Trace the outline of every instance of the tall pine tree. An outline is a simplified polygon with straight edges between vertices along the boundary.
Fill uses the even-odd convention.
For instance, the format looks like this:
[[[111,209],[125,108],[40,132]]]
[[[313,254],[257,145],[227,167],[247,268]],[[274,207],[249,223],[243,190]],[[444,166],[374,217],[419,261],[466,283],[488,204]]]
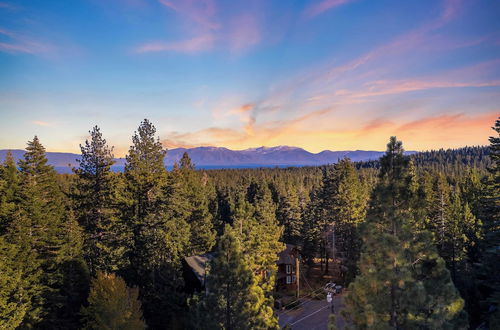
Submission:
[[[90,132],[90,140],[86,140],[84,145],[80,145],[82,155],[79,161],[79,168],[74,170],[78,178],[76,184],[75,202],[79,222],[84,229],[84,255],[91,274],[95,275],[97,271],[110,272],[115,272],[125,267],[126,263],[124,256],[127,250],[127,229],[119,217],[116,198],[117,190],[116,176],[111,172],[111,167],[114,163],[112,148],[108,147],[106,141],[103,137],[99,127],[95,126]]]
[[[23,327],[36,326],[40,328],[55,329],[73,328],[78,326],[78,317],[69,313],[75,306],[67,303],[70,295],[75,304],[79,305],[84,298],[85,292],[78,289],[73,291],[67,285],[67,276],[75,277],[85,282],[86,270],[81,261],[81,250],[77,239],[80,235],[73,235],[71,228],[79,228],[72,217],[65,208],[64,197],[58,185],[56,173],[52,166],[48,165],[44,147],[40,143],[39,139],[35,136],[33,140],[29,142],[23,159],[19,161],[20,175],[20,183],[19,194],[20,208],[8,229],[8,236],[10,241],[19,246],[22,251],[20,258],[25,272],[31,280],[27,285],[33,293],[32,304],[23,321]],[[70,263],[76,263],[80,265],[78,269],[65,267]],[[61,315],[68,315],[67,319]]]
[[[128,210],[125,214],[133,235],[133,244],[130,255],[131,270],[128,277],[128,281],[139,286],[144,315],[149,327],[158,329],[169,328],[174,328],[180,324],[182,299],[179,288],[183,284],[180,272],[180,262],[189,242],[189,226],[183,217],[177,217],[178,214],[169,209],[167,202],[168,187],[167,182],[168,178],[164,163],[165,152],[159,139],[155,137],[156,129],[146,118],[140,125],[133,137],[133,144],[130,148],[125,169],[126,191],[129,197]]]
[[[366,201],[364,192],[358,175],[352,163],[349,159],[341,160],[331,168],[325,169],[322,188],[320,194],[319,211],[321,215],[321,220],[324,230],[329,228],[334,236],[334,242],[330,241],[324,243],[324,246],[331,246],[335,244],[336,255],[329,254],[334,259],[340,257],[342,261],[342,273],[344,280],[348,283],[353,279],[356,273],[356,265],[359,257],[361,242],[359,231],[359,227],[364,219],[366,210]]]
[[[432,245],[428,233],[415,230],[414,195],[417,190],[413,185],[415,179],[411,173],[408,159],[403,154],[402,143],[392,136],[386,154],[382,157],[378,184],[373,193],[364,236],[364,245],[359,264],[360,273],[349,287],[349,293],[345,300],[348,313],[356,328],[403,329],[420,328],[463,329],[467,328],[465,312],[463,310],[463,302],[453,284],[444,262]]]
[[[500,327],[500,269],[499,265],[500,261],[500,116],[496,121],[493,129],[496,135],[489,137],[490,145],[490,156],[492,164],[489,168],[489,176],[485,181],[485,192],[481,201],[482,210],[480,215],[483,222],[484,239],[481,245],[482,253],[478,279],[480,280],[480,286],[483,297],[482,302],[485,313],[485,317],[491,329],[496,327]],[[494,310],[493,314],[488,312]]]

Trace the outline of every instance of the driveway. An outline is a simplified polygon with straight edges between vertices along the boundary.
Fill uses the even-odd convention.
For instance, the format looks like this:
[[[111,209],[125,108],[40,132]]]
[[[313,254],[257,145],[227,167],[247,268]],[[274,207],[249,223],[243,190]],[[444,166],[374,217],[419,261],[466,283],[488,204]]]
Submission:
[[[326,298],[323,300],[313,300],[305,299],[299,308],[281,311],[278,313],[279,323],[282,329],[286,324],[290,325],[293,330],[328,330],[328,321],[331,310],[330,304],[326,302]],[[337,329],[344,329],[344,321],[339,311],[343,308],[342,301],[342,296],[335,296],[333,299],[335,310],[337,325]]]

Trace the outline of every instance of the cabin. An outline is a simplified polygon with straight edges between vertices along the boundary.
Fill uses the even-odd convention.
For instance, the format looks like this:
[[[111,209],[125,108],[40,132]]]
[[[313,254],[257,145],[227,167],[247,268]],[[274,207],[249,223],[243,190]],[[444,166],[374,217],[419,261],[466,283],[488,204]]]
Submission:
[[[182,266],[183,276],[185,284],[184,287],[184,291],[189,294],[193,294],[195,292],[201,292],[206,290],[206,283],[207,269],[210,263],[214,256],[212,253],[206,253],[206,254],[194,256],[186,257],[182,260]]]
[[[214,253],[207,253],[207,254],[185,257],[182,262],[183,274],[185,285],[184,291],[189,294],[193,294],[195,292],[201,292],[207,290],[206,280],[207,272],[210,262],[214,258]],[[286,248],[278,254],[277,266],[278,266],[276,281],[276,289],[279,290],[296,288],[295,287],[297,281],[296,276],[296,259],[299,254],[296,245],[286,244]]]
[[[297,268],[296,270],[297,259],[299,256],[299,251],[296,245],[286,244],[286,248],[281,252],[278,255],[277,265],[278,267],[276,278],[276,288],[279,292],[279,290],[295,288],[297,281]]]

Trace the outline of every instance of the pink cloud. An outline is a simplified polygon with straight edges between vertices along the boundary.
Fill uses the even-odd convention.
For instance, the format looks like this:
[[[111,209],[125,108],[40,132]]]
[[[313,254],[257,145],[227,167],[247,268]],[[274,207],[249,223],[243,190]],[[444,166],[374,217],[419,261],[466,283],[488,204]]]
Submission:
[[[239,13],[225,13],[224,17],[218,14],[215,0],[158,0],[160,4],[169,10],[175,12],[186,24],[184,25],[185,33],[188,37],[184,37],[182,41],[174,42],[159,41],[145,44],[136,48],[134,52],[141,53],[167,51],[186,53],[195,53],[210,50],[217,46],[230,51],[231,53],[240,54],[257,45],[261,40],[261,29],[258,12],[255,8],[248,8],[244,11]]]
[[[8,30],[0,28],[0,34],[5,36],[11,39],[7,42],[0,42],[0,51],[14,54],[18,53],[35,54],[46,54],[54,51],[54,47],[50,45],[34,40],[24,35]]]
[[[202,26],[211,30],[216,30],[220,28],[220,24],[216,20],[216,9],[215,2],[212,0],[159,0],[160,3],[168,8],[169,8],[195,22]]]
[[[322,14],[324,12],[342,5],[352,1],[353,0],[324,0],[317,3],[313,4],[305,9],[303,13],[303,16],[307,18],[311,18],[318,15]]]
[[[247,13],[242,15],[236,16],[232,19],[229,30],[228,43],[231,50],[238,53],[248,49],[255,45],[259,42],[261,38],[258,23],[255,15]]]
[[[35,120],[37,121],[33,121],[32,123],[38,126],[42,126],[46,127],[47,126],[51,126],[51,124],[45,121]]]
[[[173,42],[154,42],[145,44],[136,48],[135,52],[139,53],[162,52],[167,52],[169,51],[183,53],[187,53],[191,54],[206,51],[212,48],[215,40],[213,36],[209,35],[205,35],[203,36],[197,37],[190,39],[181,41]]]

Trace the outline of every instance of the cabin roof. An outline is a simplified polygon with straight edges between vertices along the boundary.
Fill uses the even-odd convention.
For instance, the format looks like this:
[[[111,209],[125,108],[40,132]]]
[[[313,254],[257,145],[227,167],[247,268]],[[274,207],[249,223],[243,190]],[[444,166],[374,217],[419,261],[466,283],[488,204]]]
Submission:
[[[188,265],[201,283],[204,284],[205,280],[206,270],[207,265],[211,260],[213,258],[213,254],[211,253],[207,253],[207,254],[191,256],[189,257],[185,257],[185,260]]]
[[[278,254],[278,259],[277,264],[295,264],[295,255],[297,250],[297,246],[292,244],[286,244],[286,248]]]

